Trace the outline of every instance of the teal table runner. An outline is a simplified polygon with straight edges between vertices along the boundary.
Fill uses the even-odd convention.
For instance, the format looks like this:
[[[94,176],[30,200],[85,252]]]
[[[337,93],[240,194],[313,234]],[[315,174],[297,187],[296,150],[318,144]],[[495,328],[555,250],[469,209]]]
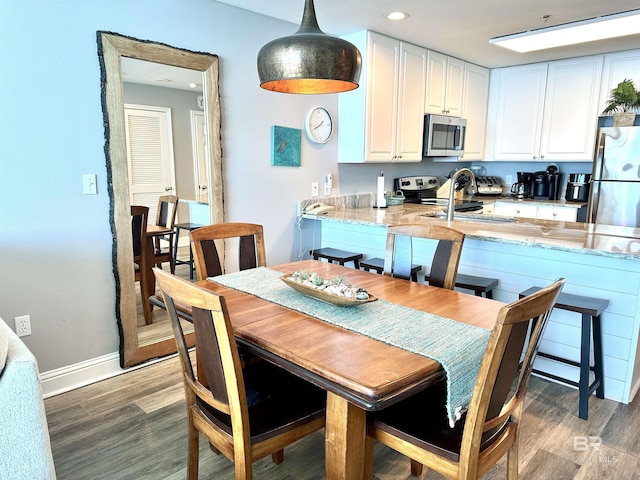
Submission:
[[[350,307],[338,307],[302,294],[286,285],[279,277],[285,273],[262,267],[208,278],[222,285],[245,292],[343,328],[438,361],[445,369],[447,381],[447,410],[451,427],[469,405],[478,371],[490,336],[489,330],[381,300]]]

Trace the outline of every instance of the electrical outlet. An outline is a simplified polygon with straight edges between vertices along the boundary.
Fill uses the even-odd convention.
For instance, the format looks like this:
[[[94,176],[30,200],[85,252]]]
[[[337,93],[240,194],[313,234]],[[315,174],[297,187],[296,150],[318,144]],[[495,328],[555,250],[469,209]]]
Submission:
[[[31,335],[30,315],[24,315],[23,316],[15,317],[15,328],[17,336],[21,337],[24,336]]]
[[[312,182],[311,187],[311,195],[312,197],[316,197],[319,196],[319,183],[317,182]]]

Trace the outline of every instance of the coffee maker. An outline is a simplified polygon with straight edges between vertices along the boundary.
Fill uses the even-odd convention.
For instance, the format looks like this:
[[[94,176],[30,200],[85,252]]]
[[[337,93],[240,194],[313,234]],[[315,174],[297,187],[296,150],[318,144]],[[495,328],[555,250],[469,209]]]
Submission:
[[[545,171],[538,171],[533,174],[533,179],[531,193],[532,198],[537,199],[543,199],[556,200],[558,197],[560,172],[557,165],[553,164],[550,164]]]
[[[511,188],[511,192],[512,196],[522,199],[523,198],[530,198],[532,194],[532,190],[534,177],[534,174],[530,172],[517,172],[518,182],[513,184]]]

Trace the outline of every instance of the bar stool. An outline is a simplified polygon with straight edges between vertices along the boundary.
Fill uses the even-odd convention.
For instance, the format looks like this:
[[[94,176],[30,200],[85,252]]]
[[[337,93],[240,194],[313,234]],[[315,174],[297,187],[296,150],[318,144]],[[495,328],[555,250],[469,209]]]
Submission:
[[[189,265],[190,271],[190,280],[193,280],[194,276],[194,266],[193,253],[189,242],[189,261],[179,260],[177,259],[178,245],[180,230],[186,230],[191,231],[204,226],[199,224],[193,223],[177,223],[173,225],[176,232],[174,241],[175,243],[173,251],[174,257],[174,265]]]
[[[382,275],[384,268],[384,259],[375,257],[376,258],[370,258],[360,262],[360,267],[366,271],[372,270]],[[417,275],[423,267],[420,265],[412,264],[411,269],[411,280],[417,282],[418,280]]]
[[[481,297],[484,295],[486,298],[493,299],[493,295],[492,290],[498,285],[498,279],[492,278],[472,276],[458,273],[456,277],[455,287],[473,290],[475,295]],[[428,274],[425,276],[425,280],[428,284],[430,278]]]
[[[561,292],[554,308],[580,313],[582,317],[581,330],[581,346],[580,363],[543,352],[537,352],[538,356],[546,358],[580,368],[580,377],[578,382],[563,378],[556,375],[533,369],[533,372],[545,377],[579,388],[579,418],[586,420],[588,416],[588,399],[595,389],[597,398],[604,398],[604,387],[602,341],[601,315],[609,304],[609,300],[587,297]],[[521,298],[538,291],[541,287],[532,287],[518,294]],[[591,328],[593,332],[594,365],[590,366]],[[589,377],[590,371],[594,371],[594,381],[589,385]]]
[[[359,270],[360,266],[359,261],[363,258],[363,254],[359,253],[355,253],[329,247],[323,248],[312,250],[312,255],[315,261],[321,258],[325,258],[330,263],[336,262],[341,265],[344,265],[348,262],[353,262],[355,268]]]

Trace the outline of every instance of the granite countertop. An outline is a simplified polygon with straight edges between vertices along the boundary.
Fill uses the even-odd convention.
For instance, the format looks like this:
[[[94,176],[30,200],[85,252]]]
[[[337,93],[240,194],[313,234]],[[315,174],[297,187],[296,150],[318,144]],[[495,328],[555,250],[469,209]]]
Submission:
[[[558,221],[508,217],[493,215],[456,212],[454,219],[449,225],[464,232],[468,238],[501,243],[507,243],[596,255],[636,260],[640,261],[640,228],[622,227]],[[323,221],[385,227],[397,223],[411,223],[420,222],[446,224],[446,217],[442,216],[445,209],[443,207],[412,204],[403,204],[382,209],[369,207],[357,208],[349,208],[339,207],[326,214],[316,216],[304,214],[303,218],[315,219]],[[574,203],[568,203],[567,206],[580,206]]]

